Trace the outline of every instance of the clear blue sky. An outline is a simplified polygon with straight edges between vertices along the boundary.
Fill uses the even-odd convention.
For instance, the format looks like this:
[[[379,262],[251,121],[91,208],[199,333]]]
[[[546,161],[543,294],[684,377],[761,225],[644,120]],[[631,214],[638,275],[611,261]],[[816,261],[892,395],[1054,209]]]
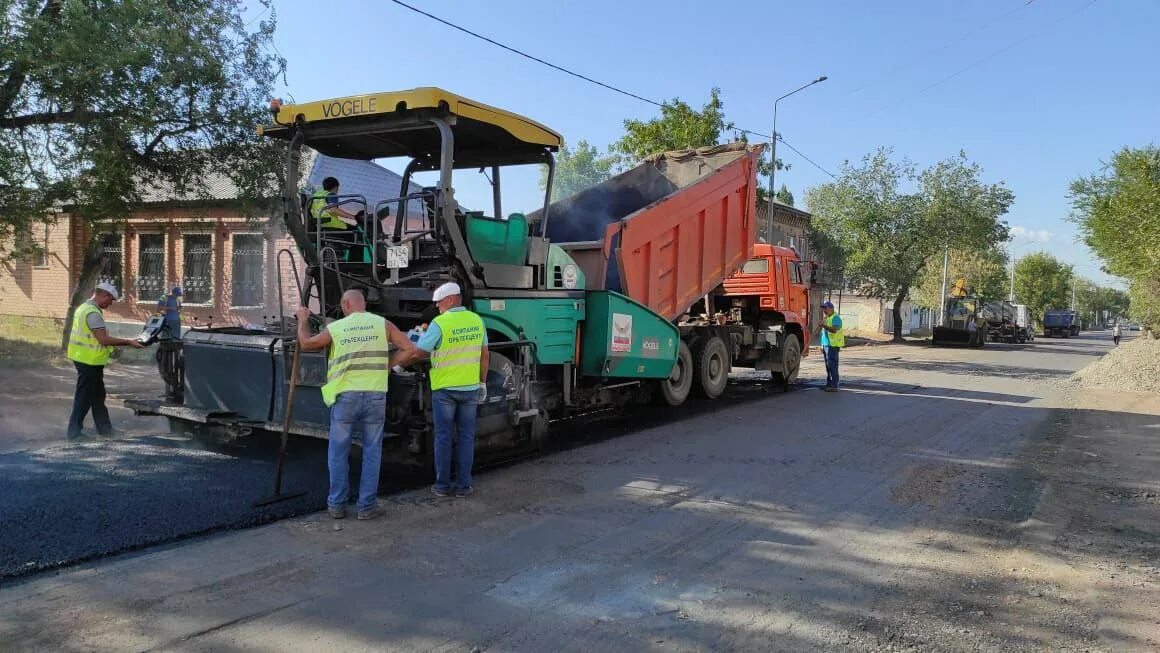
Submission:
[[[780,103],[778,128],[784,139],[831,172],[884,144],[923,167],[961,150],[984,167],[987,181],[1005,180],[1017,197],[1007,221],[1020,235],[1015,242],[1017,256],[1042,248],[1078,266],[1076,272],[1102,282],[1106,280],[1068,222],[1067,184],[1076,176],[1092,172],[1118,148],[1152,143],[1160,114],[1160,2],[1153,0],[915,0],[908,2],[828,2],[600,0],[567,3],[508,0],[442,2],[412,1],[422,9],[568,68],[650,98],[680,98],[700,106],[713,86],[721,87],[727,116],[742,128],[769,133],[772,99],[824,73],[829,80]],[[288,60],[287,87],[278,92],[297,101],[434,85],[537,119],[563,134],[568,143],[584,139],[602,148],[621,134],[623,119],[655,116],[655,107],[583,82],[484,43],[384,0],[274,0],[278,19],[277,47]],[[787,148],[779,147],[779,156],[793,167],[777,175],[801,202],[806,189],[829,178]],[[536,174],[505,176],[507,208],[535,208],[539,198]],[[482,187],[462,187],[460,199],[472,207],[488,205]]]

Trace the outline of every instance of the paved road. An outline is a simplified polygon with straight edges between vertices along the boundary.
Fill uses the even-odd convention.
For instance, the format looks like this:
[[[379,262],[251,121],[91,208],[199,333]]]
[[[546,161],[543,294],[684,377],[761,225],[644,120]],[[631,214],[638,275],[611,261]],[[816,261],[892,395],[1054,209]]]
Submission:
[[[381,521],[336,523],[318,514],[32,578],[0,593],[0,639],[22,648],[109,650],[575,650],[811,650],[900,648],[1060,648],[1091,645],[1092,624],[1055,623],[1012,599],[998,600],[992,579],[978,570],[1011,564],[1012,532],[1028,522],[1045,486],[1033,462],[1048,441],[1063,403],[1057,383],[1108,349],[1109,337],[1097,333],[1076,339],[972,350],[895,346],[863,347],[844,352],[845,391],[832,395],[812,390],[739,402],[481,475],[478,495],[468,500],[438,500],[421,491],[396,494]]]

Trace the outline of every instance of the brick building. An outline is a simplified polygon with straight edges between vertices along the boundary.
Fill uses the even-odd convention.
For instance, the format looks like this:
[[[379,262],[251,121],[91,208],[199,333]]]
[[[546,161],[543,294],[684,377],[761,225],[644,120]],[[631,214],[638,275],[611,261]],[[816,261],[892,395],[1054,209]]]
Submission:
[[[225,178],[208,181],[208,197],[189,198],[160,188],[147,191],[144,206],[120,225],[121,231],[100,236],[109,259],[99,277],[122,290],[122,299],[105,312],[110,321],[141,323],[156,309],[158,299],[176,285],[184,291],[183,321],[188,325],[260,323],[265,317],[278,315],[280,296],[288,313],[297,305],[288,258],[294,258],[301,273],[304,269],[295,245],[277,216],[244,217],[233,185]],[[41,255],[0,264],[0,315],[8,315],[64,319],[71,294],[79,278],[84,249],[92,235],[86,223],[65,213],[30,236],[43,251]],[[308,190],[321,186],[322,179],[332,175],[342,181],[342,193],[364,196],[369,206],[401,195],[402,177],[372,162],[346,160],[314,155],[303,165],[308,172],[304,185]],[[277,286],[281,266],[283,287]],[[293,254],[278,256],[284,248]]]

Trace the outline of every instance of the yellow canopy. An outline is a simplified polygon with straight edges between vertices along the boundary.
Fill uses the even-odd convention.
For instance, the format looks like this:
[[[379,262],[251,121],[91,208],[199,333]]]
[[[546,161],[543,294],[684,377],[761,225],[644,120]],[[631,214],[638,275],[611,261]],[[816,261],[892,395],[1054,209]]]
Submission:
[[[305,131],[304,143],[326,155],[343,158],[370,159],[404,156],[418,158],[438,154],[441,141],[437,128],[426,120],[437,116],[449,121],[454,134],[456,166],[484,164],[489,157],[513,162],[543,154],[545,150],[557,151],[562,143],[561,135],[528,118],[474,101],[437,88],[426,87],[403,91],[376,93],[298,104],[283,105],[277,112],[276,124],[259,127],[259,134],[288,140],[293,133],[291,126],[297,124]]]

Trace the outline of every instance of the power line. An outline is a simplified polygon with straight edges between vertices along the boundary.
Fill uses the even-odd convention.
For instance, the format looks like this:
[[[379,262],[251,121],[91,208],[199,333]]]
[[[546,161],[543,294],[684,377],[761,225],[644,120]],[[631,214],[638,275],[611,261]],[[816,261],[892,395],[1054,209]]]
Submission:
[[[431,14],[399,0],[391,0],[396,4],[459,31],[494,45],[515,54],[604,88],[662,108],[662,103],[594,79],[582,74],[562,67],[513,47],[504,44]]]
[[[838,177],[815,162],[806,155],[789,143],[780,135],[778,135],[778,140],[796,154],[822,172],[834,179]]]
[[[849,97],[879,83],[882,80],[892,77],[899,72],[913,68],[917,62],[926,60],[933,54],[942,52],[962,41],[1004,20],[1029,6],[1035,0],[1031,0],[1006,12],[992,20],[960,35],[956,38],[944,42],[943,46],[931,51],[926,57],[910,56],[908,62],[894,65],[882,76],[870,82],[865,83],[848,92],[845,96]]]
[[[1047,30],[1062,22],[1071,18],[1095,4],[1097,0],[1091,0],[1078,9],[1057,19],[1038,31],[1018,40],[966,65],[909,95],[898,99],[862,115],[861,117],[865,118],[902,103],[945,83],[975,67],[1028,41],[1039,36]]]
[[[663,107],[664,103],[660,102],[612,85],[555,64],[451,22],[415,7],[400,0],[392,0],[395,4],[440,23],[446,26],[481,40],[517,55],[546,66],[555,70],[612,91],[658,107]],[[831,177],[836,177],[788,143],[779,135],[777,139],[812,165]],[[735,131],[760,137],[769,140],[771,135],[738,127]]]

